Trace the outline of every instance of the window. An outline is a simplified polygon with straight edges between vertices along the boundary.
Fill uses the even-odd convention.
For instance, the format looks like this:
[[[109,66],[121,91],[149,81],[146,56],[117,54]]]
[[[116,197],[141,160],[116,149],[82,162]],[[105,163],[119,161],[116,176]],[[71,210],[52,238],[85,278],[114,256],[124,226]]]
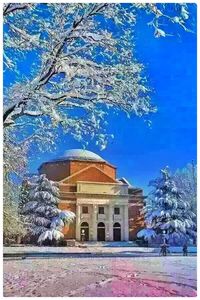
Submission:
[[[114,209],[114,213],[115,215],[119,215],[120,213],[120,208],[119,207],[115,207]]]
[[[87,206],[83,206],[82,209],[82,213],[84,214],[88,214],[88,207]]]
[[[99,214],[104,214],[104,207],[99,207]]]

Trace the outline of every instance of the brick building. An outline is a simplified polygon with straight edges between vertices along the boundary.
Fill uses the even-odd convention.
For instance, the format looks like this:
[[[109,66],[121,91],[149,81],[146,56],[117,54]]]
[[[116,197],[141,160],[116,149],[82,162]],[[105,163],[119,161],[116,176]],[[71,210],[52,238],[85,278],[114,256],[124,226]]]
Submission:
[[[106,161],[95,153],[86,150],[76,149],[65,151],[65,155],[61,158],[43,163],[38,170],[40,174],[45,173],[49,179],[59,183],[60,197],[59,208],[65,210],[72,210],[76,215],[76,221],[68,227],[64,227],[64,234],[66,239],[81,239],[99,241],[117,241],[122,240],[126,241],[136,239],[136,233],[144,226],[143,219],[139,212],[143,205],[143,194],[142,189],[132,187],[125,178],[119,179],[116,178],[116,167]]]

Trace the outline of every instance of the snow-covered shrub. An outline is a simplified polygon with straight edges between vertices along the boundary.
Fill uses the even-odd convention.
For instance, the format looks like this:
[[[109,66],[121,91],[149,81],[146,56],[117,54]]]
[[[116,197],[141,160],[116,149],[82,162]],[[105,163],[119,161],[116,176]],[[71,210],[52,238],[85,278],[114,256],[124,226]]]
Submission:
[[[149,185],[155,187],[151,194],[151,201],[152,202],[148,201],[148,205],[144,208],[145,220],[147,228],[141,230],[137,233],[138,238],[144,238],[145,240],[161,242],[165,239],[169,244],[174,245],[181,245],[185,242],[189,242],[196,237],[196,225],[194,221],[196,216],[192,211],[189,203],[182,196],[182,191],[177,189],[175,182],[169,173],[168,167],[164,168],[166,169],[161,170],[161,177],[151,181]]]
[[[30,236],[37,238],[37,242],[41,244],[45,241],[54,242],[52,241],[57,241],[64,237],[62,230],[65,225],[74,221],[75,215],[72,211],[62,211],[58,208],[59,196],[59,191],[58,184],[52,181],[48,180],[45,174],[39,176],[35,176],[34,180],[29,183],[28,190],[27,198],[25,204],[21,206],[21,213],[25,220],[28,230]]]

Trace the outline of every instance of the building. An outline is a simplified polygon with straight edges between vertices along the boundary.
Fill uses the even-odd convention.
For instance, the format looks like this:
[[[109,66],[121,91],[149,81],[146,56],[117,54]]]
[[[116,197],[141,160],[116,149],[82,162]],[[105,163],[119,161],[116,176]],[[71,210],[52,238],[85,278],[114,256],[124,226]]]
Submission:
[[[65,152],[63,157],[44,163],[39,167],[39,174],[45,173],[50,180],[59,182],[60,196],[59,208],[65,210],[72,210],[76,215],[76,222],[68,227],[64,227],[64,234],[66,239],[101,241],[123,241],[134,240],[138,231],[144,226],[143,218],[140,214],[140,210],[143,205],[143,195],[142,190],[131,186],[125,178],[119,179],[116,178],[116,167],[111,164],[96,154],[87,150],[73,149]]]

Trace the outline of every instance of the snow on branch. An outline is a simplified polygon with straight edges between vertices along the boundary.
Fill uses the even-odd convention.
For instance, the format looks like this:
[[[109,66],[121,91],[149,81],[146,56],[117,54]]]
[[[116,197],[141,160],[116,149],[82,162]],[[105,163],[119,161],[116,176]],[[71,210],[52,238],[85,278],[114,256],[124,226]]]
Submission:
[[[38,74],[34,79],[26,84],[22,83],[12,87],[8,95],[9,103],[4,113],[4,126],[9,127],[20,118],[26,115],[33,116],[41,116],[51,114],[51,118],[54,119],[51,111],[55,111],[55,115],[59,115],[61,102],[66,107],[80,107],[87,108],[78,101],[91,101],[96,104],[103,103],[111,106],[138,114],[148,113],[153,110],[146,95],[148,92],[140,81],[140,73],[143,67],[138,64],[131,62],[132,58],[122,53],[120,59],[114,56],[118,46],[121,47],[122,40],[116,40],[111,32],[101,29],[94,19],[99,14],[106,17],[108,10],[117,15],[120,11],[113,6],[106,4],[84,5],[61,5],[57,4],[46,6],[51,16],[48,21],[40,19],[38,22],[34,17],[34,26],[30,32],[26,31],[30,22],[26,19],[25,26],[21,22],[16,14],[15,24],[10,20],[6,20],[12,34],[17,39],[21,39],[23,42],[31,37],[37,37],[37,43],[33,45],[42,49],[43,53],[40,58],[41,64]],[[49,81],[64,73],[65,75],[62,82],[55,81],[54,86],[49,87]],[[110,57],[109,64],[96,62],[95,57],[99,55],[105,56],[106,60]],[[46,99],[54,101],[56,99],[64,101],[59,101],[59,109],[55,103],[52,110],[52,106]],[[40,10],[39,5],[33,5],[32,10]],[[120,60],[127,60],[125,67]],[[41,33],[39,37],[36,29],[40,29]],[[61,117],[64,121],[65,115],[61,113]],[[119,84],[124,88],[120,91]],[[46,34],[45,40],[41,37]],[[63,13],[58,14],[62,9]],[[121,14],[118,15],[120,20]]]
[[[6,16],[10,14],[20,10],[24,10],[30,8],[31,6],[31,4],[22,4],[10,3],[8,4],[4,4],[3,15]]]
[[[16,79],[6,90],[4,100],[4,107],[3,122],[6,134],[15,137],[22,135],[25,140],[30,132],[25,124],[30,124],[30,118],[33,125],[32,129],[35,133],[35,138],[42,135],[46,126],[46,133],[50,138],[45,139],[45,144],[53,145],[53,139],[56,134],[52,135],[52,130],[59,127],[66,133],[70,133],[79,141],[84,141],[89,134],[93,139],[100,138],[97,142],[103,149],[111,135],[106,134],[105,128],[107,123],[106,118],[109,109],[124,111],[128,116],[135,115],[140,117],[157,111],[151,100],[151,89],[148,85],[144,72],[144,66],[135,59],[134,52],[134,32],[137,14],[141,9],[153,16],[153,25],[157,31],[156,36],[165,36],[164,30],[157,21],[163,18],[169,22],[176,21],[175,16],[168,18],[166,6],[154,4],[138,4],[134,3],[127,6],[117,3],[113,4],[107,3],[94,4],[90,3],[80,4],[71,3],[13,4],[4,5],[4,56],[5,70],[13,73]],[[173,13],[178,15],[179,6],[179,20],[183,26],[186,26],[190,15],[187,6],[173,5]],[[23,73],[27,63],[30,71],[28,74]],[[117,34],[113,28],[118,29],[121,34]],[[28,59],[29,55],[33,57],[33,61]],[[18,67],[24,65],[23,69]]]

